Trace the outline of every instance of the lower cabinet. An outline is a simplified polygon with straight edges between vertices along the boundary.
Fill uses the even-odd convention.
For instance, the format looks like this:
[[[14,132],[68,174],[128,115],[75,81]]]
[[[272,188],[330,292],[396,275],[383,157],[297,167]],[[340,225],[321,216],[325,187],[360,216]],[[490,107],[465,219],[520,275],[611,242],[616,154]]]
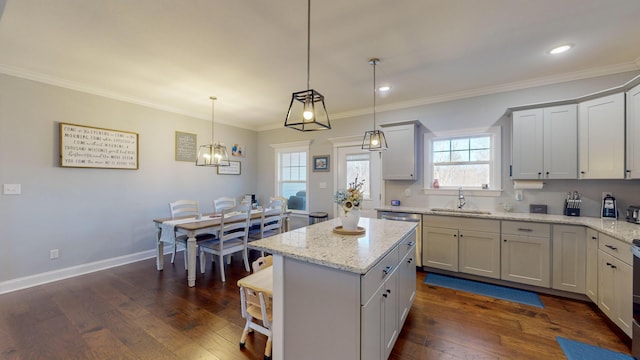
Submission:
[[[501,279],[526,284],[550,288],[550,225],[538,223],[507,221],[502,221],[502,230]]]
[[[363,276],[362,283],[361,310],[360,308],[361,330],[361,359],[387,359],[394,345],[415,298],[416,288],[416,275],[415,256],[416,238],[414,233],[401,242],[396,249],[383,258],[380,263]]]
[[[552,284],[552,288],[560,290],[582,294],[585,294],[586,284],[586,249],[585,228],[582,226],[560,225],[553,225],[552,230],[552,255],[553,261]]]
[[[598,232],[592,229],[586,229],[586,286],[585,293],[593,303],[598,304]]]
[[[423,226],[423,239],[425,239],[423,245],[423,265],[429,267],[458,272],[458,229],[443,228],[430,226]]]
[[[627,244],[603,234],[599,234],[598,267],[598,306],[610,319],[628,335],[632,337],[633,303],[632,299],[633,295],[633,282],[632,257]]]

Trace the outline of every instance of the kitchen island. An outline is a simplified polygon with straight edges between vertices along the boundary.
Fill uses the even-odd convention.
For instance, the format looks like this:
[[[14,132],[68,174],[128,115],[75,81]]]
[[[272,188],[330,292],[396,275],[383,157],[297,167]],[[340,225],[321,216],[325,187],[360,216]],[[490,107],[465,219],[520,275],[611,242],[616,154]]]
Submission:
[[[360,218],[359,226],[365,229],[364,235],[338,235],[332,230],[341,224],[338,218],[250,243],[248,247],[273,254],[273,359],[386,359],[397,338],[415,296],[416,269],[415,265],[416,223]]]

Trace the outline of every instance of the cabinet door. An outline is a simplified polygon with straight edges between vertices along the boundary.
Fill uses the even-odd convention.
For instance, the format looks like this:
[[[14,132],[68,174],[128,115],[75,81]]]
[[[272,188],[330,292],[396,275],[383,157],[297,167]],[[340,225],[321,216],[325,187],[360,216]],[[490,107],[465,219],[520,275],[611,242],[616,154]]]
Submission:
[[[382,153],[383,159],[383,179],[388,180],[417,180],[416,171],[416,149],[415,130],[416,124],[410,124],[389,126],[384,128],[384,132],[388,145],[388,149]]]
[[[501,279],[527,284],[544,287],[550,287],[550,251],[549,238],[545,238],[528,236],[510,235],[502,235],[501,274]]]
[[[388,279],[383,286],[382,299],[382,318],[383,322],[382,327],[382,341],[384,353],[383,359],[387,359],[392,349],[399,334],[398,313],[398,301],[399,297],[397,286],[399,271],[396,270]]]
[[[598,254],[598,306],[610,319],[614,320],[616,318],[615,311],[615,273],[612,266],[615,262],[612,256],[600,250],[599,249]]]
[[[399,275],[398,279],[399,309],[399,329],[402,329],[402,327],[410,310],[414,300],[416,292],[416,259],[415,244],[400,262],[398,269]]]
[[[577,105],[566,105],[547,108],[544,109],[544,123],[543,150],[544,178],[551,179],[577,179],[578,149],[577,144],[578,135],[577,110]]]
[[[382,360],[383,348],[382,343],[383,310],[382,310],[383,302],[384,282],[365,305],[361,306],[361,354],[360,359],[369,359]]]
[[[579,103],[578,149],[579,163],[579,179],[620,179],[624,178],[625,128],[625,122],[624,93],[619,93]]]
[[[586,252],[585,231],[584,227],[579,226],[559,225],[553,225],[553,250],[552,254],[553,262],[553,271],[552,276],[554,289],[562,290],[581,294],[585,294],[586,282]]]
[[[459,230],[459,271],[461,272],[483,276],[498,279],[500,278],[500,235],[497,233],[490,233],[475,231]]]
[[[425,226],[423,234],[423,266],[431,267],[458,272],[458,230],[454,229],[433,227]]]
[[[587,253],[586,260],[586,294],[596,305],[598,302],[598,235],[597,231],[590,229],[586,229],[586,249]]]
[[[627,110],[626,119],[626,129],[627,143],[626,156],[627,160],[626,169],[626,178],[631,179],[640,179],[640,84],[627,92],[626,97]]]
[[[543,109],[532,109],[531,110],[515,111],[513,115],[512,148],[512,179],[538,179],[542,178],[543,166]]]
[[[617,312],[615,322],[628,336],[632,336],[633,304],[633,271],[632,266],[616,259],[617,261],[615,270],[615,301]]]

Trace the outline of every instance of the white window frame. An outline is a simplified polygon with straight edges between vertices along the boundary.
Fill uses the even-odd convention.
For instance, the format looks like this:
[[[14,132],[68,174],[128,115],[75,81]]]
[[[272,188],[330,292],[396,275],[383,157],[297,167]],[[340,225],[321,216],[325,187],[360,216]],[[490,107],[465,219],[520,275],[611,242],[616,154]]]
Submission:
[[[310,164],[310,148],[311,140],[294,142],[276,144],[269,144],[274,149],[275,177],[275,188],[274,192],[275,196],[282,196],[280,189],[281,168],[280,161],[280,154],[292,152],[306,152],[306,181],[305,185],[306,197],[306,210],[288,210],[292,213],[297,214],[308,214],[310,206],[309,186]]]
[[[502,126],[496,126],[486,129],[469,129],[434,133],[430,132],[424,134],[424,179],[423,190],[424,194],[453,195],[457,194],[458,189],[444,188],[432,189],[433,177],[433,158],[432,153],[433,141],[443,139],[483,136],[489,135],[491,139],[491,158],[490,162],[491,170],[491,182],[488,189],[483,189],[479,186],[476,188],[465,188],[465,193],[470,195],[481,196],[488,196],[497,197],[501,195],[502,189]]]

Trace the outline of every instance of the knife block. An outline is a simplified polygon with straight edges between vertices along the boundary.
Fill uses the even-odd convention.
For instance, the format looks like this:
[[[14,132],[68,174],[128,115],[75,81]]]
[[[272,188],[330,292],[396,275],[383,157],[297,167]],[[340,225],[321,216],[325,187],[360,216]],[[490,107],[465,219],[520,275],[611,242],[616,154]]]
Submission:
[[[580,208],[578,207],[570,207],[568,202],[566,199],[564,202],[564,215],[569,216],[580,216]],[[576,205],[579,206],[580,206],[580,204]],[[582,202],[579,200],[578,200],[578,201]]]

